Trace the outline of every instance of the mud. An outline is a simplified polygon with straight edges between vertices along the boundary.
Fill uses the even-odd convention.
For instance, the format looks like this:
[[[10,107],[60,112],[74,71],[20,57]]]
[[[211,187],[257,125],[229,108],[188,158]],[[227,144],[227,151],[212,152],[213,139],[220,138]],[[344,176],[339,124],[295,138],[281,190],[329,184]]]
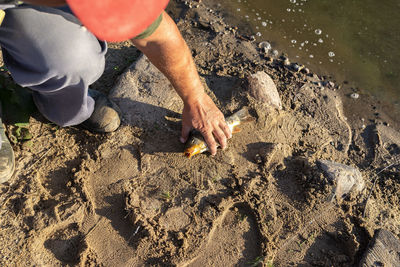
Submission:
[[[106,73],[92,88],[107,92],[120,105],[124,123],[115,133],[101,135],[92,134],[78,127],[58,128],[37,114],[31,119],[30,130],[33,135],[33,146],[15,144],[17,172],[8,184],[0,185],[0,265],[5,266],[309,266],[357,266],[376,228],[385,228],[400,237],[399,172],[400,144],[399,131],[378,121],[364,121],[367,125],[363,128],[347,119],[338,87],[332,86],[316,74],[294,71],[279,58],[266,59],[256,44],[227,25],[218,14],[197,1],[172,1],[169,8],[191,49],[206,90],[225,114],[229,115],[246,105],[256,120],[247,124],[230,140],[227,150],[219,150],[215,158],[206,153],[188,159],[183,156],[183,144],[179,143],[181,102],[163,76],[129,43],[111,44]],[[360,170],[365,183],[364,191],[351,193],[338,203],[328,201],[334,186],[315,162],[324,159],[356,167]],[[276,85],[282,101],[282,110],[276,110],[249,96],[246,76],[262,70],[271,76]],[[376,177],[376,183],[366,206],[366,201]]]

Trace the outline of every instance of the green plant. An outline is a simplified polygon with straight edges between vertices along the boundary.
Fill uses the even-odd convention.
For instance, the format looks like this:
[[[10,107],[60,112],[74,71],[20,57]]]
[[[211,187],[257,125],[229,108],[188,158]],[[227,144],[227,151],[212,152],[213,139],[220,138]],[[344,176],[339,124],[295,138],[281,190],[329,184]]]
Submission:
[[[161,196],[165,201],[170,201],[172,198],[172,196],[170,192],[168,191],[164,192],[161,194]]]
[[[259,256],[257,257],[253,260],[247,263],[248,265],[252,267],[256,267],[261,263],[262,263],[265,257],[263,256]]]

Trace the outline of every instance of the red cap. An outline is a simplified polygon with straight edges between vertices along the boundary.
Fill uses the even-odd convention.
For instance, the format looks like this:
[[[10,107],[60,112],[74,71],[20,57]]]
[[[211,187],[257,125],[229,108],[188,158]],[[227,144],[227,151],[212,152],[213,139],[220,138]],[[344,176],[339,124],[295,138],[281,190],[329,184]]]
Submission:
[[[138,35],[154,22],[166,7],[169,1],[170,0],[66,0],[71,9],[87,29],[90,31],[100,39],[113,42],[122,41],[132,38]]]

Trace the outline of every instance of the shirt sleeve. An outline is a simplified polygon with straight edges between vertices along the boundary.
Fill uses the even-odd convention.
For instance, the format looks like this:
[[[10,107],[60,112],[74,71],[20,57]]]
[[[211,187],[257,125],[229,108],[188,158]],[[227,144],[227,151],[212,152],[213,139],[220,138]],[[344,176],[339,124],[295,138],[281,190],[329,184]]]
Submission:
[[[154,33],[157,28],[158,28],[162,21],[162,13],[150,26],[141,33],[132,39],[143,39],[147,37],[148,37]]]

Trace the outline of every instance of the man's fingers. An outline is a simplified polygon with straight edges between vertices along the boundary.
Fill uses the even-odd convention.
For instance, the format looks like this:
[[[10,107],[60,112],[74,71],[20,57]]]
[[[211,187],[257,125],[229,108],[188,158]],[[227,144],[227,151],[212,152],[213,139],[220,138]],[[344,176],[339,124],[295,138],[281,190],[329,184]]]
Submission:
[[[212,133],[213,132],[202,132],[202,134],[206,142],[209,149],[210,149],[210,153],[213,155],[215,155],[217,151],[217,144]]]
[[[222,129],[225,134],[226,138],[231,138],[232,136],[231,130],[230,129],[226,123],[225,124],[225,120],[224,122],[220,124],[221,129]]]
[[[182,130],[180,140],[183,144],[184,143],[186,142],[190,132],[192,128],[191,126],[183,125],[182,126]]]
[[[224,132],[219,127],[215,127],[213,131],[213,134],[218,141],[221,146],[222,149],[225,149],[227,145],[227,138]]]

